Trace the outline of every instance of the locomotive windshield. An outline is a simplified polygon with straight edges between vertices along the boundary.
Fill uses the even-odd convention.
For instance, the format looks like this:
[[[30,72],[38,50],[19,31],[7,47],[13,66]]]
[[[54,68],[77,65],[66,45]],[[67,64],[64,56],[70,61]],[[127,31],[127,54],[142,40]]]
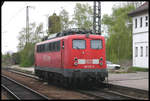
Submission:
[[[91,40],[91,48],[94,49],[102,49],[102,40]]]
[[[85,49],[85,40],[73,40],[73,48],[76,49]]]

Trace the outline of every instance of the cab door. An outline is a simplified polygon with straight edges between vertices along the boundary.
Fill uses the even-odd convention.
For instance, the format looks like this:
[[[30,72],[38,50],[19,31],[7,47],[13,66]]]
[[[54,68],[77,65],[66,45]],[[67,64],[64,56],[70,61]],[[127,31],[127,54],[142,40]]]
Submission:
[[[65,49],[64,44],[64,40],[62,40],[61,43],[61,68],[64,68],[64,47]]]

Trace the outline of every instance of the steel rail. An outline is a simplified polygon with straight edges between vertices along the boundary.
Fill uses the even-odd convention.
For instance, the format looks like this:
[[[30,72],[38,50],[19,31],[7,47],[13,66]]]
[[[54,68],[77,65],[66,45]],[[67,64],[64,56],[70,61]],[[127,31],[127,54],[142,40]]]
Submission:
[[[111,100],[136,100],[138,99],[134,98],[121,94],[112,92],[108,92],[104,90],[91,90],[89,91],[85,90],[87,91],[83,90],[76,90],[79,92],[85,94],[89,96],[94,97],[98,99]]]
[[[14,98],[18,100],[21,100],[17,95],[10,90],[5,86],[2,84],[1,83],[1,87],[6,91]]]
[[[43,99],[48,100],[48,97],[45,96],[41,94],[26,86],[22,84],[17,82],[14,80],[3,75],[2,76],[2,84],[7,87],[8,90],[15,94],[12,94],[18,97],[17,100],[18,98],[21,99]]]
[[[122,93],[128,96],[134,96],[134,98],[143,99],[150,97],[149,96],[149,91],[141,89],[133,88],[125,86],[110,84],[111,83],[107,84],[103,84],[108,86],[106,87],[111,91],[115,92]]]
[[[36,76],[31,74],[24,73],[19,71],[12,70],[8,70],[11,72],[21,75],[35,79],[39,80],[40,79]]]

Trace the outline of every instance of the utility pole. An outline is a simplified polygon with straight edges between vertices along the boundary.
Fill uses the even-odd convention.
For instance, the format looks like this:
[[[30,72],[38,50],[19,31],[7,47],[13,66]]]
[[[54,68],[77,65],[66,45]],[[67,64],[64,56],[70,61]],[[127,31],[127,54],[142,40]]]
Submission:
[[[98,1],[98,32],[101,36],[101,3],[102,2]]]
[[[26,45],[27,43],[29,40],[28,41],[29,29],[29,19],[28,10],[29,6],[27,6],[26,9]]]
[[[94,1],[94,7],[93,8],[94,8],[94,14],[93,14],[94,16],[93,16],[93,31],[94,31],[94,33],[101,35],[101,2],[100,1]],[[98,5],[96,5],[98,3]],[[97,11],[98,11],[98,12]],[[97,14],[98,13],[98,14]]]
[[[96,32],[96,1],[94,1],[94,3],[93,10],[94,8],[93,14],[94,12],[93,17],[93,30],[95,34]]]
[[[33,6],[26,6],[26,45],[29,41],[29,7],[34,8]]]

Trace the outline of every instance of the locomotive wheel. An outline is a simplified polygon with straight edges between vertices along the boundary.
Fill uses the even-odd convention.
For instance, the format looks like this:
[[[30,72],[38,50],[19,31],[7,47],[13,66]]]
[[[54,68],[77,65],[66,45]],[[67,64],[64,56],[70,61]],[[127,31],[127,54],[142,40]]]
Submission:
[[[76,88],[78,83],[77,84],[77,80],[78,79],[74,78],[72,80],[72,88]]]
[[[66,88],[68,88],[69,84],[68,82],[68,78],[64,78],[63,81],[63,86]]]
[[[105,80],[105,77],[101,77],[100,80],[103,81]]]

